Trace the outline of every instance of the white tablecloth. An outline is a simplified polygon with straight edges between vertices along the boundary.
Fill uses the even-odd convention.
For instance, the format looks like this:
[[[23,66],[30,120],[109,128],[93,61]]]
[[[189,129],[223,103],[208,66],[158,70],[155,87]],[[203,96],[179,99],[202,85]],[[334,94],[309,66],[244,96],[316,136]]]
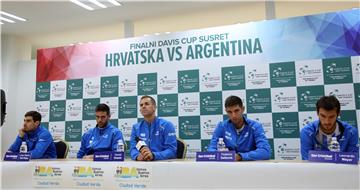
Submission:
[[[69,189],[84,188],[91,189],[95,188],[100,189],[198,189],[224,189],[228,188],[237,189],[248,189],[252,188],[263,189],[359,189],[359,165],[330,164],[326,163],[294,162],[258,161],[254,162],[197,162],[188,160],[182,161],[176,160],[165,162],[136,162],[132,161],[118,162],[98,162],[75,160],[77,161],[42,161],[20,162],[1,162],[2,184],[2,189],[28,189],[44,187],[49,188]],[[82,173],[86,176],[76,176],[75,169],[81,167],[85,169]],[[124,175],[126,169],[136,172],[129,176]],[[41,172],[36,175],[36,168],[42,168],[44,176],[41,176]],[[118,168],[121,168],[123,173],[116,177]]]

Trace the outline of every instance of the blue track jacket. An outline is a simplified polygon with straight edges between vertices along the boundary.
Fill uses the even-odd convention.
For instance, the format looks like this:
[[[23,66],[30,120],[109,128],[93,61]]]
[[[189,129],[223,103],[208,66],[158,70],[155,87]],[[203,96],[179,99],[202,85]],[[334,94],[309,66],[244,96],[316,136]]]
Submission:
[[[106,127],[102,128],[97,127],[93,128],[92,128],[88,131],[82,136],[81,145],[79,152],[77,154],[77,158],[81,158],[86,155],[91,155],[95,153],[93,152],[104,151],[115,151],[117,148],[117,144],[118,140],[122,139],[125,145],[125,142],[122,133],[118,128],[109,123],[108,123]]]
[[[176,158],[177,144],[176,135],[174,125],[170,122],[161,118],[157,117],[150,125],[144,120],[138,123],[133,125],[132,131],[130,139],[130,154],[132,159],[135,160],[140,153],[136,148],[137,141],[135,140],[138,138],[146,143],[152,152],[154,156],[154,160],[160,160]]]
[[[21,145],[23,141],[25,141],[27,145],[28,151],[31,155],[31,159],[46,159],[57,158],[56,148],[54,143],[53,140],[52,136],[49,131],[40,125],[34,132],[26,132],[23,138],[21,138],[18,136],[16,137],[15,141],[8,150],[12,152],[18,153]]]
[[[217,151],[217,143],[219,138],[223,138],[227,149],[234,151],[242,157],[242,160],[248,161],[249,160],[263,160],[270,159],[271,153],[271,149],[268,141],[265,135],[263,128],[261,124],[255,121],[243,117],[245,124],[245,126],[238,136],[236,130],[236,129],[230,119],[223,121],[218,123],[216,128],[214,132],[207,151]]]
[[[308,160],[308,153],[310,150],[325,151],[329,151],[328,147],[326,145],[322,145],[317,141],[316,137],[319,131],[320,123],[319,119],[313,122],[308,124],[302,129],[300,134],[301,146],[301,155],[303,160]],[[358,129],[346,123],[339,120],[335,121],[339,124],[340,135],[336,137],[340,145],[340,151],[343,152],[354,152],[358,154],[359,154],[358,133]]]

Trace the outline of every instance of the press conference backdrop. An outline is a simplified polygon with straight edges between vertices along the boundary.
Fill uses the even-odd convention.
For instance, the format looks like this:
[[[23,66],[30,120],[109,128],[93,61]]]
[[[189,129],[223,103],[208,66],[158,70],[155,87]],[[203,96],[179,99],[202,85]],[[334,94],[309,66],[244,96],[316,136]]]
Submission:
[[[334,95],[340,100],[342,109],[340,117],[355,127],[360,124],[360,32],[359,8],[351,10],[286,19],[266,21],[187,31],[155,36],[133,38],[38,50],[36,94],[36,109],[42,114],[44,126],[48,128],[53,136],[65,139],[70,145],[69,157],[75,157],[80,146],[81,136],[90,128],[96,126],[94,107],[100,103],[109,104],[111,111],[111,123],[121,129],[127,142],[130,137],[132,125],[142,119],[138,106],[139,98],[143,95],[152,95],[158,102],[157,115],[173,122],[176,127],[177,136],[185,140],[188,146],[187,158],[194,157],[196,151],[206,150],[217,123],[227,117],[222,104],[228,95],[236,95],[242,98],[245,104],[247,117],[261,122],[272,147],[272,158],[279,160],[293,160],[300,159],[300,145],[299,132],[303,126],[317,118],[315,104],[319,97],[326,95]]]

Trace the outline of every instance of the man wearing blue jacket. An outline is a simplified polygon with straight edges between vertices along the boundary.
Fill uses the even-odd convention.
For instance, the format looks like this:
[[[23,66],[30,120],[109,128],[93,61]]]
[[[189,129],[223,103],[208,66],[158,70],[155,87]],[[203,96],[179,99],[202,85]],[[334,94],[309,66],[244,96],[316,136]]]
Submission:
[[[225,101],[225,109],[229,119],[218,123],[216,128],[214,132],[207,151],[217,151],[217,145],[219,138],[223,138],[226,148],[236,152],[236,160],[239,161],[261,160],[265,160],[270,159],[271,152],[269,143],[265,135],[263,128],[261,124],[255,121],[248,119],[243,116],[244,108],[242,100],[236,96],[229,96]]]
[[[132,131],[130,139],[130,155],[133,160],[142,161],[162,160],[176,158],[177,144],[176,135],[174,125],[170,122],[161,118],[155,116],[156,104],[155,100],[150,96],[143,96],[140,100],[140,111],[144,118],[144,120],[138,123],[133,125]]]
[[[41,126],[41,113],[34,111],[30,111],[25,114],[23,127],[19,131],[18,135],[15,140],[15,141],[8,150],[11,152],[19,153],[22,142],[26,142],[28,151],[31,155],[31,159],[40,159],[44,158],[48,159],[57,158],[56,149],[52,136],[48,130]]]
[[[110,118],[110,109],[108,105],[104,104],[98,104],[95,111],[97,124],[95,128],[90,129],[82,136],[81,145],[80,149],[77,154],[77,158],[92,159],[94,152],[107,151],[115,151],[117,148],[118,140],[122,140],[125,145],[122,133],[118,128],[114,126],[109,122]]]
[[[328,147],[331,141],[331,137],[336,137],[340,145],[340,152],[352,152],[359,153],[358,134],[357,128],[337,119],[340,113],[340,104],[335,96],[323,96],[317,101],[316,105],[317,113],[319,119],[313,122],[306,125],[301,131],[300,137],[301,139],[301,155],[303,160],[308,160],[308,154],[310,150],[329,151]]]

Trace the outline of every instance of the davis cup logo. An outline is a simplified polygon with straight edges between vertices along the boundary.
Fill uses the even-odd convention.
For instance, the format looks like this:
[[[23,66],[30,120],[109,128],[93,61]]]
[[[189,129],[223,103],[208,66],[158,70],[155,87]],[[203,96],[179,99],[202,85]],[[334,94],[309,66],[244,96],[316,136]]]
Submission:
[[[257,71],[258,70],[254,69],[253,70],[249,72],[248,77],[248,79],[254,79],[256,75]]]
[[[277,153],[281,154],[285,154],[286,152],[287,145],[288,144],[284,143],[278,146],[278,148]]]
[[[204,122],[203,121],[202,128],[205,129],[211,129],[212,127],[212,122],[210,119],[208,120]]]
[[[73,131],[74,127],[74,126],[72,123],[71,125],[67,127],[66,131],[67,133],[71,133]]]
[[[166,105],[168,100],[169,99],[165,98],[159,102],[159,106],[162,107],[166,107]]]
[[[233,73],[234,72],[230,71],[226,73],[225,72],[224,79],[224,80],[228,81],[226,80],[231,80],[232,78]]]
[[[85,133],[91,128],[91,124],[89,123],[85,125],[84,126],[83,133]]]
[[[279,77],[280,75],[280,71],[281,73],[282,69],[283,68],[279,67],[275,69],[274,68],[272,76],[275,77]]]
[[[279,92],[279,94],[276,94],[274,100],[276,102],[281,102],[282,96],[285,94],[283,92]]]
[[[275,126],[279,128],[283,127],[284,123],[285,123],[285,119],[286,118],[282,117],[281,118],[276,120],[275,125]]]
[[[299,72],[298,74],[301,75],[306,75],[307,71],[309,67],[308,65],[304,65],[303,67],[300,67]]]
[[[205,75],[202,75],[202,81],[204,82],[208,82],[210,78],[210,73],[206,73]]]
[[[308,101],[309,100],[310,92],[311,91],[306,91],[303,93],[301,93],[300,98],[301,101]]]
[[[336,63],[331,63],[330,65],[326,67],[326,73],[334,73],[334,71],[336,67]]]
[[[85,104],[84,107],[84,111],[93,111],[94,109],[94,105],[91,103],[93,102],[89,102]]]
[[[127,83],[128,83],[128,79],[125,79],[120,82],[120,87],[125,88]]]
[[[147,78],[146,77],[144,78],[141,80],[140,79],[139,85],[141,86],[145,86],[146,84]]]
[[[309,117],[304,118],[302,122],[302,127],[306,126],[308,124],[313,121],[313,118],[311,116],[307,116]]]
[[[211,98],[212,97],[208,96],[202,100],[202,105],[206,106],[210,105]]]
[[[160,78],[160,85],[166,84],[165,83],[167,79],[167,76],[162,77],[164,78]]]
[[[190,105],[189,97],[184,97],[186,98],[181,99],[180,104],[182,106]]]
[[[129,123],[126,122],[120,125],[121,130],[124,134],[128,134],[131,130]]]
[[[180,82],[181,84],[186,83],[189,77],[187,74],[181,77],[180,78]]]
[[[180,128],[183,130],[187,130],[187,125],[188,125],[191,123],[187,120],[185,121],[180,124]]]
[[[360,72],[360,63],[357,63],[355,67],[355,70],[356,72]]]
[[[337,96],[339,92],[339,90],[337,89],[335,89],[328,94],[331,96]]]
[[[120,108],[124,109],[125,107],[126,109],[126,105],[129,103],[127,102],[129,101],[125,100],[124,101],[120,103]]]
[[[258,94],[256,92],[255,94],[249,97],[249,103],[256,103],[256,99],[258,98]]]

